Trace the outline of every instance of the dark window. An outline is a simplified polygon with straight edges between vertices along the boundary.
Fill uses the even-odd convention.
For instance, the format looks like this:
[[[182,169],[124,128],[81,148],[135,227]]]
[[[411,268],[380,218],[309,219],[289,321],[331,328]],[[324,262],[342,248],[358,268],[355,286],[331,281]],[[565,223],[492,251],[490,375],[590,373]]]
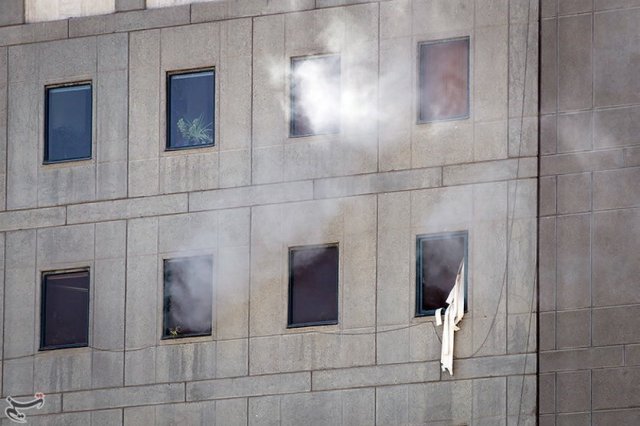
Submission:
[[[468,118],[469,111],[469,38],[431,42],[420,44],[419,87],[419,122]]]
[[[44,162],[48,163],[86,159],[91,158],[92,144],[92,84],[80,84],[80,85],[46,88],[45,124],[45,139]]]
[[[336,55],[292,58],[291,63],[292,74],[291,79],[291,106],[290,137],[323,134],[338,133],[340,128],[341,87],[340,80],[340,56]]]
[[[311,246],[289,249],[289,301],[288,326],[293,327],[328,324],[336,324],[338,320],[338,276],[339,254],[338,245],[326,245],[322,246]]]
[[[213,69],[195,72],[176,74],[169,74],[167,78],[167,137],[166,146],[167,150],[208,146],[214,145],[214,102],[215,96],[214,73]]]
[[[463,277],[466,295],[467,283],[467,243],[468,237],[466,232],[451,233],[422,236],[417,237],[416,253],[417,257],[416,286],[416,316],[433,315],[437,309],[447,307],[446,299],[453,288],[459,270],[463,261],[465,273]],[[465,298],[465,311],[466,309],[466,296]]]
[[[44,273],[42,280],[41,313],[41,341],[40,346],[41,350],[71,347],[80,347],[88,345],[89,314],[89,271],[84,271],[64,273]]]
[[[164,260],[164,303],[163,338],[173,338],[195,336],[210,335],[212,330],[213,276],[212,258],[208,256],[198,256],[170,259]]]

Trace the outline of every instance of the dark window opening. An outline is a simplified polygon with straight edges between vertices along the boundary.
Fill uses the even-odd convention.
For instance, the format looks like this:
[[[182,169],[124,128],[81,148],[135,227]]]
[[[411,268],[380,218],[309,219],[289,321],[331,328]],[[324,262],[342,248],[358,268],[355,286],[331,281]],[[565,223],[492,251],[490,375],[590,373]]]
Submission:
[[[419,65],[419,122],[425,122],[444,120],[463,119],[469,117],[469,38],[422,43],[419,47],[420,54]]]
[[[416,284],[416,316],[433,315],[437,309],[447,307],[446,299],[454,286],[457,274],[464,261],[464,274],[463,278],[465,293],[465,312],[467,308],[466,298],[468,267],[467,268],[468,236],[467,231],[451,233],[421,236],[417,237],[416,253],[417,257]]]
[[[290,136],[294,137],[338,133],[340,129],[341,88],[340,75],[340,55],[330,55],[328,56],[291,58],[291,69],[292,73],[290,82],[291,100]]]
[[[45,106],[45,138],[44,163],[50,163],[79,160],[91,158],[92,146],[92,84],[80,84],[69,86],[47,88]]]
[[[170,150],[199,147],[214,145],[214,122],[215,76],[214,70],[205,70],[201,71],[176,74],[168,74],[167,79],[167,132],[166,149]]]
[[[212,327],[213,279],[213,265],[211,256],[199,256],[170,259],[164,260],[164,276],[163,339],[170,338],[211,335]]]
[[[41,312],[41,328],[40,349],[44,350],[75,347],[83,347],[88,345],[89,317],[89,271],[84,271],[64,273],[44,273],[42,279]]]
[[[289,298],[288,327],[334,324],[338,323],[338,286],[339,264],[339,251],[337,245],[324,245],[293,248],[289,249]]]

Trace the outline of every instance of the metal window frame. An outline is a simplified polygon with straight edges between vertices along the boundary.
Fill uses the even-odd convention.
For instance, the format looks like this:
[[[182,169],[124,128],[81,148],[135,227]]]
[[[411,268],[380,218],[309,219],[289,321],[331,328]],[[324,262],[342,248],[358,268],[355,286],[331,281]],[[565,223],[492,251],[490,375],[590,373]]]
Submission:
[[[342,59],[340,53],[328,53],[324,54],[295,56],[290,57],[289,100],[289,138],[299,138],[303,137],[327,135],[340,134],[342,126],[340,120],[337,124],[337,130],[332,132],[320,132],[316,133],[312,132],[304,133],[296,133],[295,128],[296,107],[293,94],[294,94],[295,82],[294,63],[309,60],[334,57],[337,57],[339,63],[340,79],[340,84],[342,87]]]
[[[313,245],[295,246],[289,247],[288,252],[288,292],[287,329],[315,326],[335,325],[339,323],[340,311],[339,287],[340,285],[339,279],[340,275],[340,256],[339,243],[335,243],[317,244]],[[337,307],[336,311],[338,319],[334,320],[316,321],[301,323],[296,323],[292,322],[293,310],[293,288],[294,284],[293,275],[293,252],[298,251],[309,250],[323,248],[333,248],[335,247],[338,252],[338,264],[336,268],[336,277],[335,296]]]
[[[46,86],[45,85],[44,107],[44,138],[43,161],[43,165],[65,163],[78,161],[89,160],[93,158],[94,121],[93,116],[93,82],[89,80],[75,82]],[[91,122],[91,133],[89,151],[89,155],[86,157],[80,157],[61,160],[49,160],[49,95],[51,90],[70,87],[74,87],[89,86],[91,101],[89,105],[89,114]]]
[[[434,316],[437,309],[423,309],[422,305],[423,291],[423,274],[422,276],[423,257],[422,242],[430,240],[443,240],[462,237],[464,242],[464,292],[465,296],[464,311],[468,312],[468,244],[469,240],[468,235],[468,231],[460,231],[446,232],[431,234],[422,234],[416,236],[416,288],[415,313],[416,317]],[[446,306],[441,307],[445,308]]]
[[[90,267],[77,269],[58,271],[50,271],[42,272],[41,277],[41,283],[40,287],[41,291],[40,310],[40,340],[39,351],[44,351],[71,348],[89,347],[90,331],[90,323],[91,319],[90,315],[91,295],[91,286]],[[64,275],[78,274],[81,273],[86,273],[86,276],[89,281],[88,292],[88,297],[86,309],[87,318],[86,329],[87,341],[82,343],[55,345],[45,345],[46,317],[45,318],[46,304],[46,289],[47,279],[49,276]]]
[[[165,80],[165,92],[166,96],[165,115],[165,152],[186,150],[212,147],[216,145],[216,98],[216,72],[215,67],[208,67],[204,68],[201,68],[166,72]],[[170,120],[171,106],[171,79],[175,76],[182,76],[192,74],[204,74],[206,73],[210,73],[213,80],[212,88],[213,112],[212,135],[212,142],[207,144],[197,145],[191,145],[179,147],[171,147],[171,124]]]
[[[167,328],[166,326],[169,315],[169,309],[170,299],[167,295],[167,264],[174,262],[178,262],[193,259],[210,259],[212,271],[213,274],[213,255],[206,255],[183,256],[163,259],[163,316],[161,340],[173,340],[192,337],[213,336],[213,300],[211,300],[211,314],[212,322],[210,325],[212,330],[208,333],[194,333],[184,334],[177,336],[172,336],[166,333]],[[213,286],[213,276],[212,278],[212,288]]]
[[[416,100],[417,124],[425,124],[439,122],[455,121],[469,119],[471,114],[470,105],[471,91],[470,93],[471,81],[471,64],[470,60],[471,56],[471,49],[470,36],[462,36],[443,39],[419,42],[417,46],[417,93]],[[421,101],[424,83],[422,70],[422,47],[430,45],[443,44],[457,41],[466,41],[467,45],[467,66],[466,107],[466,114],[444,118],[426,120],[422,118],[422,103]]]

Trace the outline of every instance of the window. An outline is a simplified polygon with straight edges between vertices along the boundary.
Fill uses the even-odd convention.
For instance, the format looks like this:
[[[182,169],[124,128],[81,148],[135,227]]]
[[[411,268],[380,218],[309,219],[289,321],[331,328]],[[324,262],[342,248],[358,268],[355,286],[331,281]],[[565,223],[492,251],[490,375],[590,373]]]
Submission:
[[[323,245],[294,248],[289,249],[289,300],[288,327],[295,327],[330,324],[336,324],[338,320],[338,276],[339,254],[337,245]]]
[[[212,258],[208,256],[199,256],[170,259],[164,260],[164,292],[163,339],[170,338],[211,335],[212,330],[213,274]]]
[[[469,114],[469,38],[422,43],[419,47],[420,54],[419,65],[419,122],[426,122],[467,118]]]
[[[433,315],[438,308],[443,308],[447,306],[446,300],[453,287],[462,262],[466,263],[464,267],[465,273],[463,278],[466,295],[467,283],[467,268],[468,236],[467,231],[451,233],[421,236],[417,237],[416,253],[417,259],[416,282],[416,316]],[[465,312],[466,310],[466,296],[465,298]]]
[[[193,72],[176,74],[169,74],[167,78],[167,131],[166,146],[167,150],[172,150],[208,146],[214,145],[214,102],[215,96],[214,69]]]
[[[340,89],[340,56],[335,55],[308,57],[291,58],[291,65],[292,72],[291,79],[291,103],[290,136],[295,137],[322,134],[338,133],[340,128],[340,110],[341,102]]]
[[[87,159],[91,158],[92,146],[92,88],[91,83],[47,88],[45,106],[45,139],[44,162],[50,163]]]
[[[44,273],[42,279],[41,310],[41,327],[40,350],[74,347],[88,346],[89,314],[89,271],[79,271],[77,272],[55,273]]]

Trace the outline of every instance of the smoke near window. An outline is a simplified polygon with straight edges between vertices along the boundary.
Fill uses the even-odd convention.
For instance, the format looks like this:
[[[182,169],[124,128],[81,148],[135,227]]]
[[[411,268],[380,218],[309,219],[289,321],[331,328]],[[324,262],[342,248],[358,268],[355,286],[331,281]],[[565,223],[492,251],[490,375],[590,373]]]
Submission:
[[[163,338],[176,338],[194,336],[210,335],[212,331],[213,275],[213,264],[211,256],[198,256],[169,259],[164,261],[164,307]]]

